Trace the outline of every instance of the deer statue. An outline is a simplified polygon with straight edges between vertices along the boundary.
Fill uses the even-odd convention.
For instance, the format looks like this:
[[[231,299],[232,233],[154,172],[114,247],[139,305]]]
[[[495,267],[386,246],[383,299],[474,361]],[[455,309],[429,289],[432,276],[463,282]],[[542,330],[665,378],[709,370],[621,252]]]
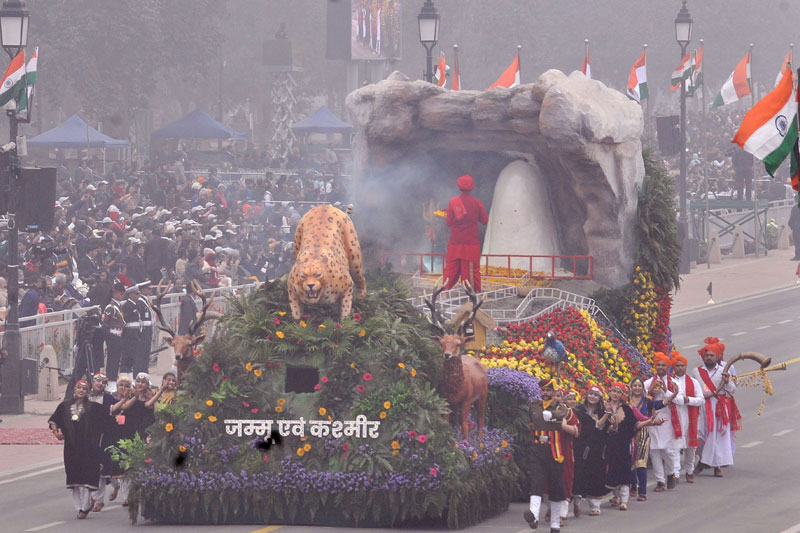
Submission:
[[[456,413],[465,439],[469,438],[468,414],[473,403],[477,403],[477,420],[478,436],[482,433],[484,424],[488,389],[487,369],[478,359],[462,353],[463,347],[474,338],[465,336],[465,327],[473,321],[484,299],[479,299],[467,281],[463,283],[472,304],[472,310],[467,319],[461,322],[454,334],[447,331],[443,322],[435,307],[436,299],[447,284],[446,279],[443,284],[436,286],[431,299],[424,299],[431,312],[430,323],[440,334],[438,341],[442,347],[444,358],[443,376],[440,388],[451,408],[451,414]]]
[[[169,344],[174,349],[177,371],[176,380],[179,386],[182,376],[194,360],[194,348],[205,339],[205,333],[196,335],[207,318],[208,310],[213,301],[214,297],[207,299],[197,281],[192,281],[187,287],[187,293],[199,296],[203,304],[202,310],[199,317],[190,324],[188,334],[182,335],[177,335],[164,319],[161,309],[161,301],[171,288],[172,284],[163,287],[162,282],[157,285],[157,298],[153,308],[159,322],[156,326],[170,336]]]

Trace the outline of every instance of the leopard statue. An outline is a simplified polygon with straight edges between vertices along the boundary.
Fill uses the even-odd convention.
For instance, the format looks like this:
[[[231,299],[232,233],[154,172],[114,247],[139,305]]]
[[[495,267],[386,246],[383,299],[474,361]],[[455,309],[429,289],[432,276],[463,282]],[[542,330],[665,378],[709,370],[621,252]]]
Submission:
[[[299,320],[303,314],[303,306],[321,303],[328,304],[339,303],[340,319],[344,319],[351,314],[354,284],[358,289],[359,298],[366,295],[366,283],[363,271],[360,245],[354,225],[348,214],[331,205],[320,205],[307,212],[300,221],[295,232],[294,245],[295,261],[289,274],[288,285],[288,295],[293,318]]]

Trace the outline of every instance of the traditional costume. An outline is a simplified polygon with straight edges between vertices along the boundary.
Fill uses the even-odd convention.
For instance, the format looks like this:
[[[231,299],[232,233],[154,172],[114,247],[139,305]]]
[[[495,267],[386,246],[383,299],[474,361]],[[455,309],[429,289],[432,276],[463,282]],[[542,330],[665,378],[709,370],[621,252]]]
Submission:
[[[666,476],[672,478],[676,463],[680,463],[680,451],[682,443],[676,432],[676,425],[679,433],[680,424],[678,419],[673,423],[671,408],[667,407],[656,412],[657,416],[665,421],[660,426],[650,426],[648,430],[650,435],[650,456],[657,483],[655,490],[657,492],[663,491],[667,481]],[[653,401],[661,401],[666,405],[671,401],[677,391],[677,387],[669,375],[660,376],[656,375],[644,382],[645,391],[652,392]],[[668,355],[657,351],[654,355],[654,364],[664,362],[669,369],[672,365],[672,361]],[[660,386],[653,388],[655,381],[660,382]],[[675,481],[670,480],[671,484]]]
[[[570,411],[564,404],[556,404],[551,400],[534,400],[529,403],[530,417],[530,429],[533,435],[533,446],[531,450],[531,486],[530,507],[523,515],[531,528],[535,529],[538,524],[542,495],[547,492],[551,506],[551,530],[559,531],[562,508],[567,506],[563,475],[564,458],[563,445],[565,437],[561,430],[561,422],[568,417]],[[540,389],[554,388],[553,380],[549,379],[540,383]]]
[[[674,475],[679,479],[681,468],[685,470],[688,482],[693,482],[695,452],[698,445],[699,417],[701,407],[705,402],[702,387],[699,382],[687,374],[681,376],[673,376],[673,380],[678,388],[677,394],[670,405],[671,417],[676,436],[680,437],[683,454],[681,461],[676,462],[674,466]],[[680,362],[687,366],[688,360],[676,351],[672,352],[673,367]]]
[[[639,501],[646,501],[647,487],[647,467],[650,449],[650,435],[647,427],[641,427],[636,432],[634,438],[633,469],[631,475],[631,486],[637,488],[638,498]],[[636,418],[653,418],[653,412],[662,409],[664,406],[662,401],[656,402],[646,395],[646,388],[640,399],[632,405],[635,414],[637,412],[642,416]],[[642,385],[644,389],[644,381]]]
[[[588,498],[593,514],[600,514],[600,501],[609,491],[605,485],[605,476],[606,468],[605,455],[607,434],[603,428],[598,427],[597,423],[602,416],[604,411],[602,402],[603,392],[599,386],[591,386],[587,392],[587,400],[575,410],[581,424],[581,431],[579,437],[574,440],[575,471],[573,490],[578,506],[580,497]],[[588,400],[588,392],[594,390],[600,394],[599,411],[592,412]]]
[[[488,221],[488,216],[482,203],[479,199],[473,197],[470,192],[474,186],[472,176],[464,175],[457,179],[458,188],[462,191],[461,195],[450,200],[447,210],[446,222],[450,230],[446,261],[443,277],[446,281],[445,289],[452,289],[460,278],[469,281],[476,292],[481,292],[480,265],[481,246],[478,233],[478,223],[486,225]]]
[[[692,370],[692,376],[700,382],[704,388],[712,393],[705,403],[699,426],[699,439],[702,443],[702,450],[700,454],[700,461],[703,465],[717,468],[733,464],[733,432],[741,429],[740,423],[741,417],[733,395],[736,390],[736,385],[732,378],[723,388],[718,396],[713,394],[722,382],[722,375],[725,365],[718,361],[711,369],[704,364]],[[710,337],[703,341],[707,344],[697,352],[702,356],[709,351],[721,359],[724,353],[725,346],[716,338]]]
[[[631,442],[634,436],[637,420],[632,409],[622,400],[613,415],[617,421],[616,427],[607,423],[606,428],[608,435],[606,445],[606,455],[607,469],[605,479],[605,486],[613,491],[615,497],[620,504],[622,509],[626,509],[630,492],[631,456]],[[621,383],[614,383],[611,388],[618,389],[624,395],[628,387]]]

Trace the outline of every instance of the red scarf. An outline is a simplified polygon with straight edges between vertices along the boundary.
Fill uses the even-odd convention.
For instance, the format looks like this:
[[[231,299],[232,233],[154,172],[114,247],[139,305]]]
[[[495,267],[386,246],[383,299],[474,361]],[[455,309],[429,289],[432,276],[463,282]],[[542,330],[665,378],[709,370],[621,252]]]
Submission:
[[[741,419],[741,415],[739,411],[734,398],[723,391],[722,395],[717,395],[717,403],[715,413],[714,413],[721,423],[717,428],[718,433],[724,431],[724,427],[730,425],[731,432],[741,430],[741,426],[739,422]],[[716,391],[716,387],[713,383],[706,368],[698,367],[699,374],[705,385],[712,393]],[[714,426],[710,397],[705,403],[706,407],[705,409],[707,429],[709,435]]]
[[[682,438],[682,430],[678,413],[677,407],[674,402],[670,402],[670,408],[671,422],[673,429],[676,440]],[[676,396],[679,391],[675,390],[676,386],[671,379],[667,378],[667,390],[674,393]],[[656,379],[660,379],[657,376]]]
[[[699,406],[688,406],[689,421],[688,432],[688,447],[699,447],[698,432]],[[670,405],[672,420],[678,418],[678,425],[673,420],[673,428],[677,428],[675,434],[676,438],[682,437],[680,426],[679,417],[676,405],[672,402]],[[685,386],[685,393],[687,398],[694,397],[695,393],[694,382],[690,377],[684,374]]]

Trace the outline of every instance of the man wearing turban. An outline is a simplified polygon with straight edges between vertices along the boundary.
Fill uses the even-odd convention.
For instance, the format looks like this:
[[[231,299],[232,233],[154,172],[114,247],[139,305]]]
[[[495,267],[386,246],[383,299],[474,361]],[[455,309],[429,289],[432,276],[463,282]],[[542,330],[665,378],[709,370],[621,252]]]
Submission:
[[[723,477],[721,467],[733,465],[733,433],[741,428],[739,421],[741,417],[733,395],[737,389],[729,373],[723,372],[725,366],[721,361],[726,347],[715,337],[709,337],[704,340],[704,347],[697,351],[703,359],[703,364],[692,370],[692,376],[703,385],[703,394],[706,400],[700,421],[699,440],[703,443],[695,473],[699,473],[707,467],[713,467],[715,477]],[[718,395],[715,392],[722,383],[722,389]]]
[[[480,261],[481,246],[478,235],[478,223],[486,225],[488,221],[488,216],[481,201],[473,196],[470,191],[474,188],[473,178],[468,175],[461,175],[456,182],[461,194],[451,199],[448,206],[446,220],[450,233],[447,251],[446,264],[443,274],[446,283],[444,289],[452,289],[459,279],[470,282],[476,292],[481,292]]]
[[[687,483],[694,483],[694,470],[695,452],[698,445],[699,414],[701,407],[705,402],[702,387],[699,381],[686,374],[688,362],[678,351],[672,351],[673,380],[678,388],[675,397],[670,405],[672,423],[676,437],[680,439],[683,452],[682,461],[677,461],[674,465],[674,473],[676,480],[680,479],[681,466],[685,469]]]
[[[647,393],[655,402],[660,401],[664,402],[664,408],[654,413],[664,420],[664,424],[657,426],[652,426],[648,428],[651,440],[650,456],[657,483],[654,492],[663,492],[666,488],[673,489],[677,483],[674,474],[676,462],[680,464],[680,451],[682,443],[675,435],[670,404],[677,391],[677,387],[667,373],[672,364],[671,358],[662,352],[655,352],[654,357],[656,375],[644,382],[644,386]]]

